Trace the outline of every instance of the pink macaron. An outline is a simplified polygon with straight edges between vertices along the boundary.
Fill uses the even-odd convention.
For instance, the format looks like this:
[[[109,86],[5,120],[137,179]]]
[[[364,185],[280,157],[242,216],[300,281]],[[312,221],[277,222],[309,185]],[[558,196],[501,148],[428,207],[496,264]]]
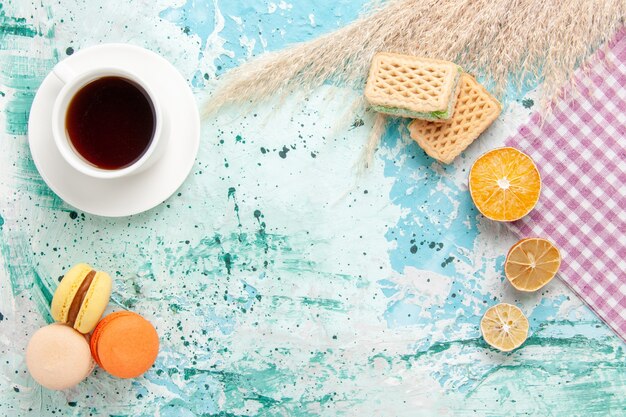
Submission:
[[[52,390],[62,390],[75,386],[86,378],[93,370],[95,364],[91,356],[90,348],[85,336],[67,325],[55,323],[44,327],[36,331],[30,340],[26,350],[26,363],[31,376],[41,385]]]

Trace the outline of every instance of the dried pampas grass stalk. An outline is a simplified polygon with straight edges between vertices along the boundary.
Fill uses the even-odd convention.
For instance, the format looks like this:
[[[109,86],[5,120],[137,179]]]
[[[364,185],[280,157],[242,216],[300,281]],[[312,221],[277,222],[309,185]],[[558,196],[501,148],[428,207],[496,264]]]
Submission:
[[[380,113],[376,113],[373,125],[368,138],[368,141],[363,151],[359,165],[359,172],[362,172],[370,166],[373,160],[373,156],[380,141],[380,139],[384,133],[385,126],[387,119],[387,115]]]
[[[343,28],[305,43],[297,44],[279,52],[267,53],[225,74],[203,110],[208,114],[225,105],[258,102],[271,96],[285,95],[297,89],[307,91],[330,81],[360,89],[364,83],[372,56],[380,50],[451,60],[462,66],[465,70],[483,77],[497,95],[502,95],[510,83],[519,89],[528,77],[543,78],[543,105],[555,97],[564,83],[569,80],[575,68],[601,44],[609,39],[624,22],[626,14],[626,0],[390,0],[385,2],[378,1],[359,19]]]
[[[271,95],[288,93],[295,88],[313,89],[328,80],[346,83],[358,87],[364,82],[372,55],[378,51],[389,51],[452,60],[463,66],[467,71],[484,76],[495,85],[496,93],[503,93],[509,81],[516,81],[518,86],[529,76],[545,78],[545,97],[552,97],[585,57],[606,40],[622,25],[626,16],[626,1],[620,0],[389,0],[371,9],[361,18],[341,29],[308,42],[297,44],[279,52],[265,54],[232,70],[224,76],[205,109],[208,113],[226,104],[263,100]]]

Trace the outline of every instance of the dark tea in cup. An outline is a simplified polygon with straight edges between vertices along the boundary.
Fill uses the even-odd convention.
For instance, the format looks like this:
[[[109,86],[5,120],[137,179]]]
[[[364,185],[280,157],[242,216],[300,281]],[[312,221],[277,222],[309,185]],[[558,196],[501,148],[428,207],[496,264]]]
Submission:
[[[67,109],[65,120],[65,128],[71,144],[77,154],[95,167],[106,170],[117,170],[130,166],[141,158],[149,148],[155,134],[156,120],[154,106],[149,96],[143,88],[129,79],[117,76],[106,76],[94,80],[82,87],[72,98]]]

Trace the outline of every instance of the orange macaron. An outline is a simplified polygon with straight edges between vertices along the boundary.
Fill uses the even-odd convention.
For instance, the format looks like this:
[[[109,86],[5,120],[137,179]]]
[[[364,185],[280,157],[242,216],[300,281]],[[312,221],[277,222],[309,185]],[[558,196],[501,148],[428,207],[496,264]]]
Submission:
[[[139,314],[127,311],[123,311],[110,314],[100,321],[91,336],[90,347],[93,358],[99,366],[114,376],[122,378],[133,378],[141,375],[149,369],[155,361],[158,354],[159,346],[158,335],[153,325]]]

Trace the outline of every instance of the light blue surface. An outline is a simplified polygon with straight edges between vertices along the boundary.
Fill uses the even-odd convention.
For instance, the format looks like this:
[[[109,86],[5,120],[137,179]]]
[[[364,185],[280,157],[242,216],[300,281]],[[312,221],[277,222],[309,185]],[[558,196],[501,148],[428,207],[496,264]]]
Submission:
[[[532,111],[532,98],[510,93],[506,112],[455,164],[445,167],[428,158],[408,136],[405,120],[390,122],[372,168],[363,175],[354,169],[372,124],[369,114],[349,114],[349,104],[360,93],[325,85],[305,100],[296,96],[281,104],[261,104],[244,115],[223,112],[203,124],[202,147],[192,174],[176,194],[151,211],[124,219],[104,219],[80,213],[57,198],[42,181],[30,159],[25,133],[28,110],[38,84],[57,61],[82,48],[101,42],[129,42],[159,52],[182,71],[201,103],[216,76],[257,54],[316,37],[354,20],[363,4],[349,1],[327,2],[185,1],[149,3],[122,2],[4,3],[0,17],[0,106],[3,118],[2,152],[0,156],[0,314],[0,414],[15,415],[251,416],[256,415],[499,415],[620,416],[626,411],[624,345],[557,279],[537,294],[521,294],[511,289],[502,274],[503,257],[516,238],[478,214],[465,187],[468,168],[477,155],[498,144]],[[73,264],[82,260],[110,272],[116,281],[109,311],[128,308],[147,316],[160,332],[161,350],[154,368],[136,380],[117,380],[99,370],[73,390],[61,393],[42,389],[27,374],[23,356],[29,335],[50,319],[48,306],[59,276]],[[520,349],[503,355],[485,345],[477,325],[486,308],[499,302],[517,303],[530,318],[530,337]]]

